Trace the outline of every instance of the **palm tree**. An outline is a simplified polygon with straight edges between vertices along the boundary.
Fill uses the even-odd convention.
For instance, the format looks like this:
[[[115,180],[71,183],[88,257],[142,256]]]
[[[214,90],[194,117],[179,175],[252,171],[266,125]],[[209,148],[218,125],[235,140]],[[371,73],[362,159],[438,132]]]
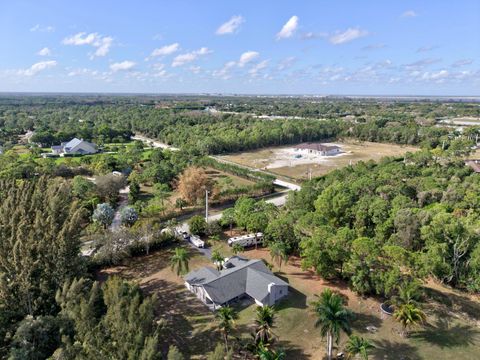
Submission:
[[[186,273],[189,269],[189,264],[190,256],[184,248],[178,247],[176,249],[175,247],[175,252],[171,258],[170,261],[172,271],[176,269],[176,274],[179,275]]]
[[[424,312],[414,304],[410,303],[411,304],[404,304],[400,305],[393,315],[396,320],[402,325],[403,329],[402,336],[408,336],[408,329],[420,325],[426,321],[426,316]]]
[[[272,329],[274,322],[275,310],[273,307],[266,305],[262,306],[258,306],[256,309],[256,317],[255,322],[256,326],[255,331],[255,343],[269,344],[272,340],[274,335]]]
[[[220,271],[222,268],[224,260],[225,260],[223,256],[218,250],[215,250],[212,252],[211,259],[214,263],[215,264],[218,271]]]
[[[353,314],[343,305],[343,299],[339,295],[334,293],[329,289],[325,289],[320,296],[319,300],[313,303],[314,309],[318,318],[315,326],[320,328],[322,337],[327,337],[327,355],[329,360],[332,360],[333,339],[338,343],[340,336],[340,332],[342,331],[348,334],[351,334],[350,321]]]
[[[228,353],[228,336],[232,329],[233,329],[234,323],[238,318],[238,314],[234,309],[229,306],[223,306],[216,312],[216,316],[219,322],[219,328],[223,333],[225,344],[226,350]]]
[[[232,247],[232,251],[234,255],[236,255],[241,252],[245,252],[243,251],[245,250],[243,246],[237,243],[235,243]]]
[[[272,260],[276,262],[280,269],[283,262],[287,262],[288,260],[288,256],[286,248],[284,243],[278,242],[273,242],[275,243],[271,243],[269,247]]]
[[[260,360],[282,360],[286,359],[286,354],[283,350],[279,350],[275,351],[265,346],[264,344],[260,343],[257,348],[257,356],[258,356]]]
[[[405,304],[410,304],[417,305],[420,301],[422,295],[420,291],[419,283],[416,281],[405,281],[397,287],[398,292],[397,295],[393,296],[390,301],[394,306],[399,307]]]
[[[350,336],[346,346],[346,349],[348,353],[348,358],[350,358],[358,354],[360,354],[361,358],[364,360],[368,360],[368,350],[374,348],[374,346],[367,340],[361,337],[360,337],[354,335]]]

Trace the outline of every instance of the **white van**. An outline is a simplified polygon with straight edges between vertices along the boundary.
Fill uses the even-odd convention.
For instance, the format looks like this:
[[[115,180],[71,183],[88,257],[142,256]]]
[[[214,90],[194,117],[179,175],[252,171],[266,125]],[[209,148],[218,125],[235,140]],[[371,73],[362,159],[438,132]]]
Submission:
[[[190,235],[190,239],[189,239],[192,244],[198,248],[204,248],[205,244],[205,243],[199,236],[195,235],[191,234],[193,235]]]

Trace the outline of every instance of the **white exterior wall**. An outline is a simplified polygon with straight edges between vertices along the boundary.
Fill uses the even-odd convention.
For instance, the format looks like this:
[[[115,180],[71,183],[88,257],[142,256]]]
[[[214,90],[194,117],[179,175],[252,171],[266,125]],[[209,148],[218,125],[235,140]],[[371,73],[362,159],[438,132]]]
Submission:
[[[269,295],[270,293],[269,304],[267,305],[273,305],[279,300],[285,296],[288,295],[288,286],[284,285],[276,285],[272,283],[268,285]]]

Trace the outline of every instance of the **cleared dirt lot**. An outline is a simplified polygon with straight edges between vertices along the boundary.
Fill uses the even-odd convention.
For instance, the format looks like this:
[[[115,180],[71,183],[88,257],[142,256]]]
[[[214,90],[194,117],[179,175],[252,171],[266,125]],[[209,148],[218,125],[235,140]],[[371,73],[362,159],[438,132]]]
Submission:
[[[310,154],[304,154],[295,150],[294,146],[270,148],[249,152],[220,156],[220,158],[243,165],[260,169],[266,169],[273,173],[290,177],[297,179],[306,179],[310,169],[313,177],[323,175],[335,169],[344,167],[361,161],[378,160],[387,156],[400,156],[408,152],[414,152],[418,150],[418,147],[379,143],[365,142],[360,142],[352,140],[330,143],[321,143],[328,145],[336,145],[340,147],[342,152],[340,154],[332,156],[322,156]]]

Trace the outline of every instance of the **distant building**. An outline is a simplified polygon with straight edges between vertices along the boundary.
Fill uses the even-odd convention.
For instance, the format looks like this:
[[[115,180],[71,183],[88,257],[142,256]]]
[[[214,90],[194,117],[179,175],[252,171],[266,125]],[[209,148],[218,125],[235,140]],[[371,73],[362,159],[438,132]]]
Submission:
[[[466,165],[470,166],[473,170],[474,172],[479,173],[480,173],[480,160],[476,159],[478,160],[468,160],[466,161]]]
[[[184,278],[186,287],[213,311],[231,302],[246,296],[253,298],[258,306],[268,305],[272,305],[288,294],[288,283],[275,276],[268,268],[262,260],[256,259],[251,260],[240,256],[234,256],[223,263],[223,270],[219,271],[210,267],[204,267],[196,271],[191,272]]]
[[[61,145],[56,146],[52,146],[52,155],[58,155],[62,156],[66,154],[73,154],[71,155],[77,154],[82,155],[89,154],[93,154],[97,152],[97,148],[95,144],[85,141],[82,139],[75,138],[65,143],[61,143]]]
[[[295,149],[297,151],[310,154],[314,154],[322,156],[330,156],[335,155],[341,152],[341,148],[335,145],[327,145],[316,143],[305,143],[296,146]]]

